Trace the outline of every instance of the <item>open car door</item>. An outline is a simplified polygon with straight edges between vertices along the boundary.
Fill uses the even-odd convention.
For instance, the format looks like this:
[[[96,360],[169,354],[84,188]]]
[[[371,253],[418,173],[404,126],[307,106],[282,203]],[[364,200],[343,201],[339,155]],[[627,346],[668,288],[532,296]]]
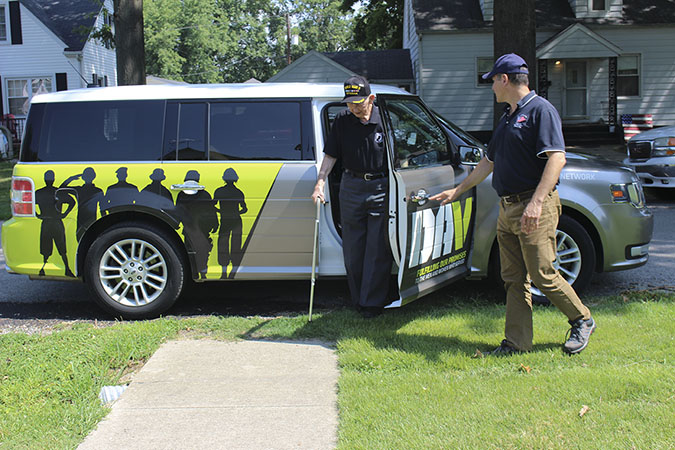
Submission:
[[[436,290],[457,279],[467,276],[470,271],[470,257],[475,216],[475,188],[467,192],[457,201],[440,207],[440,202],[427,200],[430,196],[458,185],[469,173],[468,168],[459,164],[459,155],[441,126],[418,97],[379,94],[377,98],[387,136],[390,170],[389,206],[390,210],[389,235],[393,255],[399,266],[398,281],[400,298],[388,307],[401,306]]]

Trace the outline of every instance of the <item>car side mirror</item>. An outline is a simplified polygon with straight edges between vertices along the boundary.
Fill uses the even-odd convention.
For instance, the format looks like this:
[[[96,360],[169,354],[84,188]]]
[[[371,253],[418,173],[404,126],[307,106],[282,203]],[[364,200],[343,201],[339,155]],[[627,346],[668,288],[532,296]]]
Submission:
[[[466,146],[459,146],[460,162],[465,165],[475,166],[480,162],[483,157],[483,150],[479,148]]]

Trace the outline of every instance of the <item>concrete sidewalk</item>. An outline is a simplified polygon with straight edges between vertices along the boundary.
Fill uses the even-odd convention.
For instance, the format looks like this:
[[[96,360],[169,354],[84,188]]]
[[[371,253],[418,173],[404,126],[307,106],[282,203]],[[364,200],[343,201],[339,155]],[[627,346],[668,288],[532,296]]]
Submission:
[[[225,342],[208,340],[170,341],[162,345],[133,379],[129,386],[114,404],[109,414],[78,448],[83,449],[247,449],[334,449],[337,441],[337,359],[332,349],[321,344],[256,341]]]

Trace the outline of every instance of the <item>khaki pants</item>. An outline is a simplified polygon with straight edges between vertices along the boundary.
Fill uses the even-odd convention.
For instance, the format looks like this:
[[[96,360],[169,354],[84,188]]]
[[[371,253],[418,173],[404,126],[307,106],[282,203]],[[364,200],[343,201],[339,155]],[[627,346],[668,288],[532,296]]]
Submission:
[[[538,228],[529,234],[521,232],[520,219],[529,200],[507,204],[504,200],[500,201],[500,210],[497,228],[497,234],[500,251],[501,274],[506,290],[506,314],[505,337],[510,346],[522,351],[531,351],[533,335],[532,318],[532,303],[530,290],[530,279],[546,297],[572,321],[582,318],[586,319],[590,318],[590,311],[582,303],[575,291],[553,266],[556,256],[556,246],[555,233],[561,211],[561,206],[557,190],[553,190],[544,200]]]

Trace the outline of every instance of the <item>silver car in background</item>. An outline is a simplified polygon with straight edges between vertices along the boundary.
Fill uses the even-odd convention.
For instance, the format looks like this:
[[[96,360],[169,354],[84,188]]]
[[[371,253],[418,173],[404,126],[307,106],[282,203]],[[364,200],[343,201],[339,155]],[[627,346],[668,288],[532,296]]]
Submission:
[[[632,167],[637,173],[645,187],[675,188],[675,126],[668,126],[646,131],[633,136],[627,143],[627,150],[628,156],[623,162]]]

